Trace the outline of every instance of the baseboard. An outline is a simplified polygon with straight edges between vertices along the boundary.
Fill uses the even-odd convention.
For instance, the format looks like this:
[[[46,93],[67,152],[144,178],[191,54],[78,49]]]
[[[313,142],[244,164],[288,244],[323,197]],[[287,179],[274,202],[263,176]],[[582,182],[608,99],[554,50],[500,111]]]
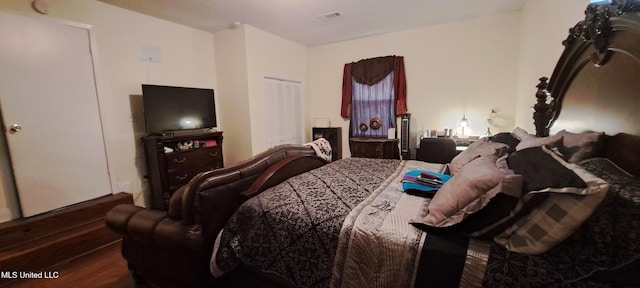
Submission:
[[[12,220],[11,213],[11,211],[7,208],[2,208],[4,209],[0,209],[0,223],[2,223],[7,222]]]

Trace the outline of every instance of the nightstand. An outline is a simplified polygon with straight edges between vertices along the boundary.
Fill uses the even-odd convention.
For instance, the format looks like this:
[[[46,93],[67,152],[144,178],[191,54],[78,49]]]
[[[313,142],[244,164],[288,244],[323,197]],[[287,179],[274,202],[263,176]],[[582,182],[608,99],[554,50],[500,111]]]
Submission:
[[[315,140],[319,138],[325,138],[330,143],[332,151],[332,161],[339,160],[337,159],[342,159],[342,133],[341,127],[326,128],[316,127],[312,127],[312,139]]]
[[[477,136],[471,136],[467,138],[453,138],[456,144],[456,150],[459,152],[464,150],[473,143],[479,139],[479,137]]]
[[[424,138],[420,140],[420,145],[418,149],[416,149],[416,160],[432,163],[438,163],[443,164],[448,163],[460,152],[457,148],[456,141],[450,138]]]

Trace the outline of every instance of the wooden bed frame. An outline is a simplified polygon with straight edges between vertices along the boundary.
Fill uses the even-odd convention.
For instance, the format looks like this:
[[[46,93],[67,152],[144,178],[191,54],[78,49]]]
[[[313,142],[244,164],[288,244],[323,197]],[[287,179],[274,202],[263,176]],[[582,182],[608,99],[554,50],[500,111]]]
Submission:
[[[640,1],[612,1],[611,5],[590,4],[585,12],[586,17],[569,30],[569,36],[563,42],[565,48],[554,70],[550,80],[545,77],[540,78],[533,117],[537,136],[546,136],[561,129],[578,132],[583,131],[603,131],[610,135],[624,133],[624,138],[631,142],[640,136],[640,83],[637,78],[640,72]],[[624,150],[603,151],[604,156],[639,178],[640,171],[640,159],[634,149]]]
[[[234,211],[247,199],[287,178],[324,165],[326,161],[314,156],[311,147],[282,146],[271,149],[235,166],[199,174],[187,185],[173,195],[168,212],[151,210],[129,205],[118,206],[107,214],[107,225],[123,237],[123,256],[128,262],[133,276],[156,287],[210,287],[213,282],[215,287],[281,287],[282,283],[254,275],[247,271],[237,270],[220,279],[213,279],[209,272],[209,263],[215,238]],[[540,78],[533,117],[537,136],[548,136],[556,126],[578,133],[583,130],[604,131],[609,135],[623,133],[633,148],[604,150],[601,154],[640,178],[640,160],[637,155],[640,141],[640,82],[638,78],[640,72],[640,1],[615,0],[609,5],[589,5],[585,19],[572,28],[568,37],[563,43],[565,48],[550,79]]]

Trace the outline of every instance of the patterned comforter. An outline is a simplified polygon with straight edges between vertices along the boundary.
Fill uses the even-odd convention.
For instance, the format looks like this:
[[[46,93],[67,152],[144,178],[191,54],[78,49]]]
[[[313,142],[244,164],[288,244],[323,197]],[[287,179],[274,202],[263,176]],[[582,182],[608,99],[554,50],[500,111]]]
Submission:
[[[513,253],[494,243],[478,241],[464,237],[458,233],[428,234],[407,224],[406,220],[414,215],[414,209],[430,199],[409,195],[401,192],[399,177],[409,170],[419,169],[441,172],[443,165],[411,161],[347,158],[290,179],[250,200],[238,210],[218,238],[211,262],[212,272],[216,277],[239,266],[286,279],[292,287],[471,287],[478,286],[493,287],[640,287],[640,244],[640,180],[622,171],[606,159],[596,158],[583,161],[580,166],[611,184],[609,193],[588,221],[567,241],[543,255],[526,255]]]
[[[239,266],[263,273],[274,274],[289,281],[292,286],[307,287],[412,287],[424,267],[435,263],[446,266],[447,261],[457,262],[452,286],[457,286],[461,278],[466,279],[461,282],[477,286],[481,284],[489,248],[488,244],[466,242],[452,250],[449,257],[446,251],[438,251],[438,260],[423,254],[430,249],[424,244],[439,241],[428,241],[426,233],[409,224],[409,220],[419,213],[418,208],[429,199],[403,193],[400,181],[405,172],[417,169],[442,172],[444,165],[413,161],[387,160],[360,158],[346,158],[292,178],[262,193],[243,204],[230,220],[217,239],[211,263],[212,274],[217,277]],[[465,267],[464,262],[477,264],[476,270]]]
[[[608,182],[611,187],[604,200],[576,233],[562,244],[542,255],[525,255],[513,253],[494,243],[491,248],[491,254],[483,285],[487,287],[640,287],[640,205],[640,180],[623,171],[605,158],[593,158],[582,161],[580,165],[588,171]]]

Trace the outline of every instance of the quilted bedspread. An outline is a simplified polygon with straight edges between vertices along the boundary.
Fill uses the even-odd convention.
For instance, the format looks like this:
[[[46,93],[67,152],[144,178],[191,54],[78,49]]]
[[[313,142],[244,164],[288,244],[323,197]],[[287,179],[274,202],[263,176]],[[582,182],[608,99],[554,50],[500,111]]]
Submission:
[[[241,206],[218,237],[211,262],[211,273],[217,277],[239,266],[264,273],[274,274],[288,281],[292,286],[307,287],[413,287],[422,260],[426,233],[407,223],[418,213],[419,206],[430,199],[402,193],[401,178],[407,171],[419,169],[440,172],[444,169],[444,165],[413,161],[388,160],[359,158],[346,158],[289,179],[251,199]],[[468,246],[475,247],[480,251],[469,251],[461,262],[479,262],[479,268],[485,265],[489,246],[475,243]],[[481,284],[484,269],[480,268],[480,278],[466,283]],[[471,270],[466,268],[461,278],[469,277],[466,273]]]

